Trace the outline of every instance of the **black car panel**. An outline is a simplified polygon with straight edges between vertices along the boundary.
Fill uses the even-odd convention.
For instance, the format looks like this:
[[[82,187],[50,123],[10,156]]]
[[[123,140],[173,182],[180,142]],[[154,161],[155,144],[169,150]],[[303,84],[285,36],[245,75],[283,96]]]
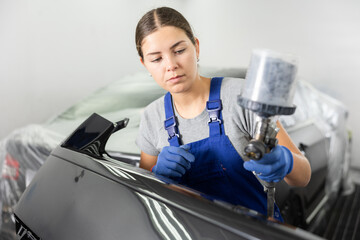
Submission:
[[[19,235],[24,233],[18,229],[27,229],[43,239],[170,239],[316,239],[317,237],[299,229],[294,230],[278,223],[266,220],[264,216],[245,208],[214,200],[208,200],[206,195],[181,186],[167,178],[159,179],[149,172],[139,168],[110,158],[104,153],[94,157],[94,152],[81,151],[84,145],[78,148],[71,144],[71,149],[64,147],[75,138],[80,142],[87,141],[86,147],[96,142],[101,147],[107,140],[112,131],[107,131],[109,124],[103,125],[105,131],[96,131],[103,134],[94,134],[86,129],[93,129],[90,123],[94,120],[103,121],[99,115],[92,115],[60,146],[55,149],[36,175],[20,199],[15,210],[15,214],[18,220],[18,225],[24,223],[23,227],[17,227]]]

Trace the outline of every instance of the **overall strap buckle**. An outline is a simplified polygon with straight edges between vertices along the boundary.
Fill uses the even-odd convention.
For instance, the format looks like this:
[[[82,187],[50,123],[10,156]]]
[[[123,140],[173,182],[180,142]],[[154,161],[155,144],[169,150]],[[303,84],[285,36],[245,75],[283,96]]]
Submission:
[[[164,126],[166,130],[167,131],[169,136],[168,140],[170,140],[175,137],[180,137],[179,135],[177,126],[175,117],[173,116],[172,116],[164,121]]]
[[[222,109],[222,104],[221,99],[218,99],[216,100],[207,101],[206,106],[207,111],[209,115],[209,119],[208,123],[217,122],[215,121],[219,122],[220,125],[222,122],[220,118],[220,113]]]

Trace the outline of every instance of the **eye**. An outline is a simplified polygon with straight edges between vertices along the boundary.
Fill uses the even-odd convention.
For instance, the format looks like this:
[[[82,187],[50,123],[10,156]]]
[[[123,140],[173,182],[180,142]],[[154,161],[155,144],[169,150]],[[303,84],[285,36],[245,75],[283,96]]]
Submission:
[[[161,62],[159,61],[163,58],[159,57],[157,58],[150,61],[154,63]]]
[[[186,49],[185,47],[184,49],[182,49],[175,51],[175,54],[179,54],[183,53]]]

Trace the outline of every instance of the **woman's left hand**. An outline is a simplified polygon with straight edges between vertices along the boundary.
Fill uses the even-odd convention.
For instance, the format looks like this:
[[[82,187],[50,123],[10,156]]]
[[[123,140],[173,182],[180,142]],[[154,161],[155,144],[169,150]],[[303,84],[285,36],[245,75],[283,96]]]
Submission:
[[[290,173],[293,167],[293,156],[289,149],[281,145],[277,145],[276,147],[272,149],[270,153],[265,154],[260,160],[254,160],[246,161],[243,165],[245,169],[249,171],[253,171],[257,174],[259,178],[267,182],[278,182],[282,180],[286,175]]]

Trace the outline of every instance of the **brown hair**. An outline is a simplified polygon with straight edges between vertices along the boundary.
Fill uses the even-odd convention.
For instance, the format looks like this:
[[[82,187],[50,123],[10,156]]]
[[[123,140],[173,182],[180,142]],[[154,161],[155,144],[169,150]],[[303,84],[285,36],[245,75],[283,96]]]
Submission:
[[[174,9],[167,7],[162,7],[151,10],[144,15],[139,21],[136,28],[135,38],[136,46],[139,56],[143,59],[143,53],[141,48],[143,39],[150,34],[154,32],[162,27],[167,26],[173,26],[182,29],[186,34],[194,45],[196,44],[195,38],[192,30],[188,22],[183,15]]]

